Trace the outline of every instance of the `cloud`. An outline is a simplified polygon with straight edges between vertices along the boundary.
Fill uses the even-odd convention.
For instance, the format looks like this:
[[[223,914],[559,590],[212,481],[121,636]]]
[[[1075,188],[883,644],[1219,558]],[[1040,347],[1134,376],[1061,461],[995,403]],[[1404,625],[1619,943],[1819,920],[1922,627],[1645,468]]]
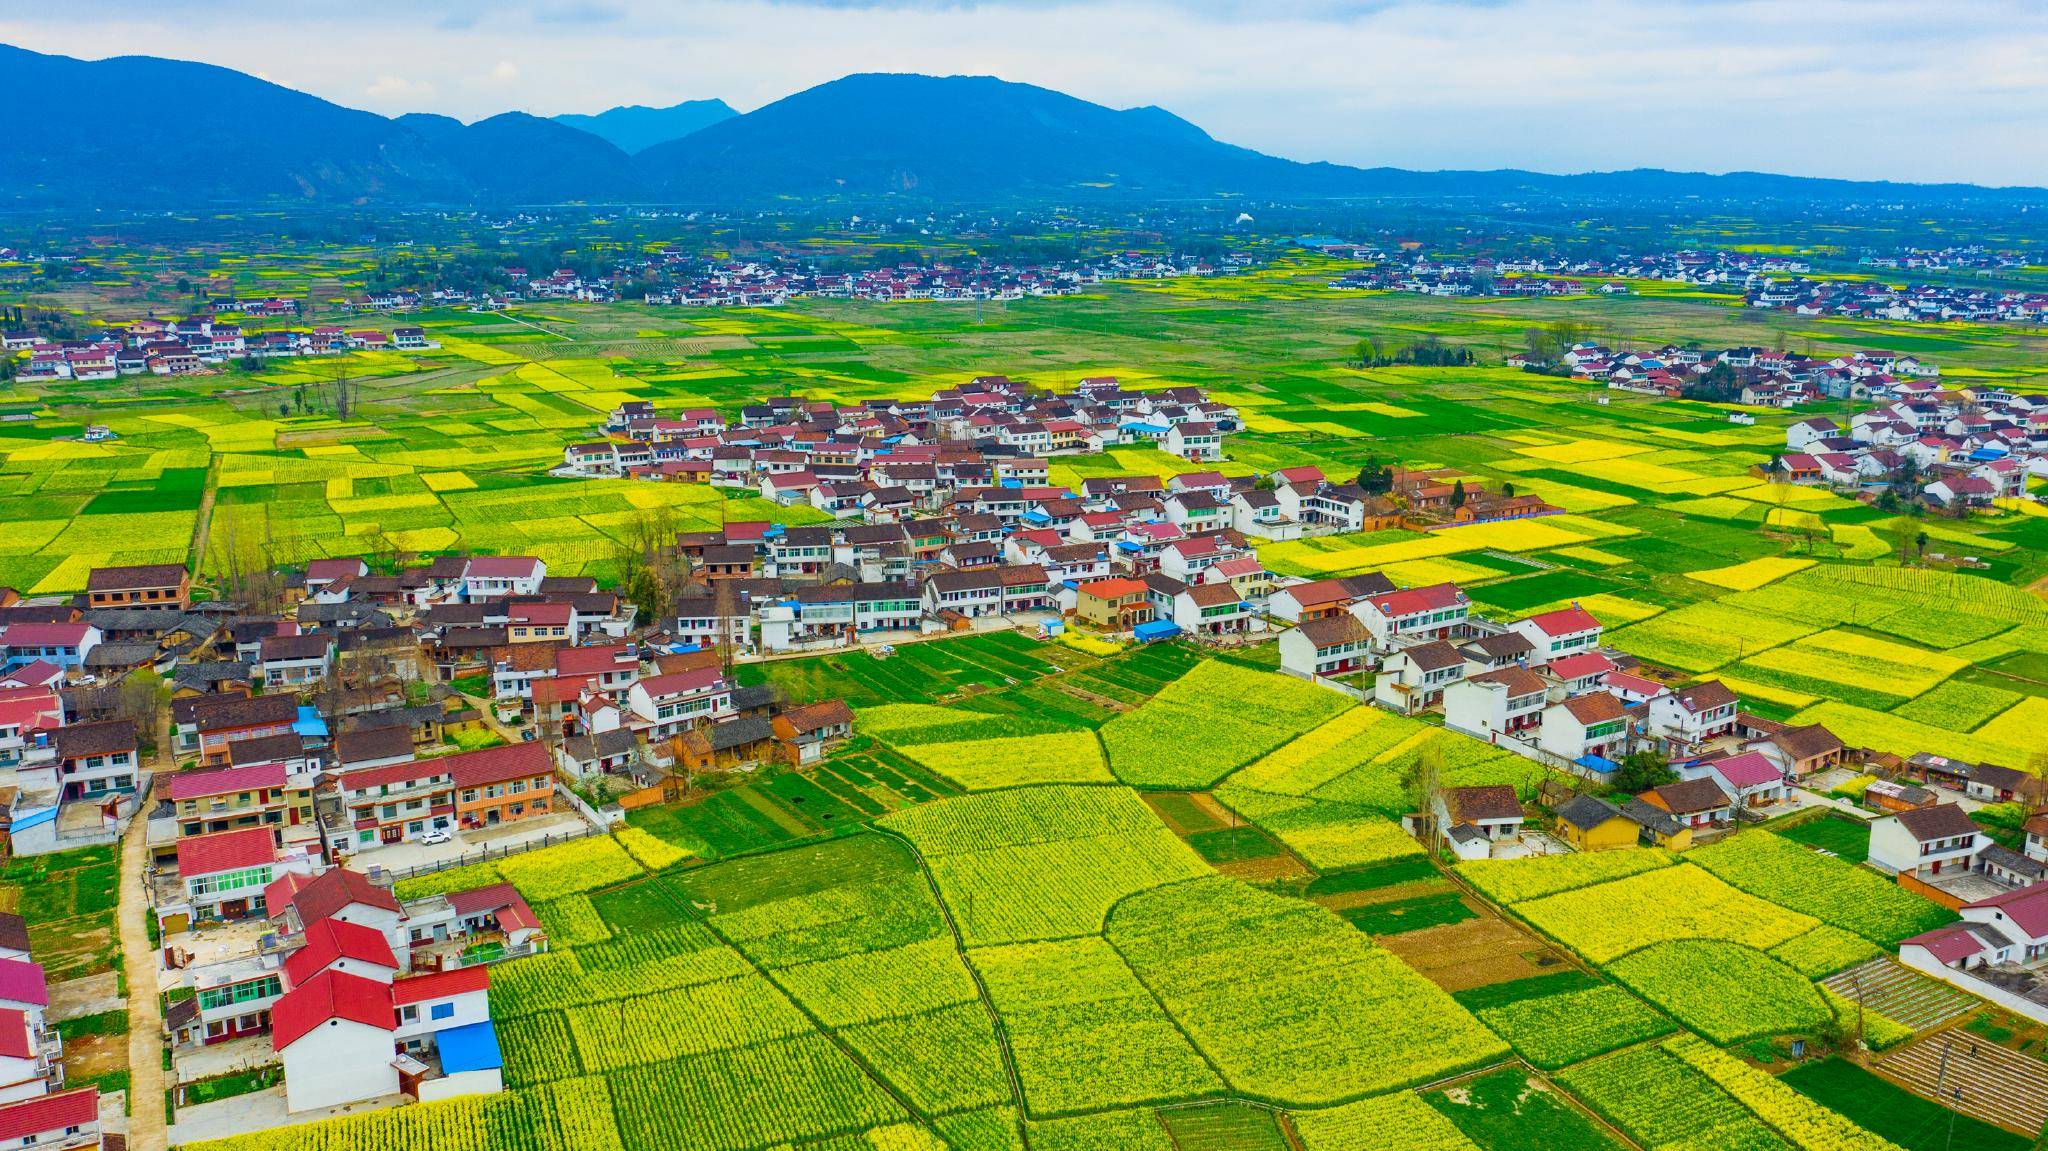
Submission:
[[[88,57],[142,51],[265,71],[280,83],[381,111],[429,108],[469,120],[505,111],[513,95],[538,115],[719,96],[744,110],[857,70],[993,74],[1116,106],[1160,104],[1228,141],[1295,158],[1430,168],[1515,166],[1558,171],[1654,166],[1880,178],[2048,184],[2048,154],[2021,142],[2048,137],[2048,3],[2026,0],[1556,0],[800,0],[554,0],[485,9],[478,0],[354,0],[345,14],[307,15],[248,0],[95,0],[89,18],[34,0],[0,0],[0,40]],[[437,91],[391,85],[400,77],[442,77]]]
[[[363,94],[376,104],[386,106],[416,107],[433,99],[435,95],[435,86],[430,82],[418,81],[381,73],[373,82],[363,89]]]

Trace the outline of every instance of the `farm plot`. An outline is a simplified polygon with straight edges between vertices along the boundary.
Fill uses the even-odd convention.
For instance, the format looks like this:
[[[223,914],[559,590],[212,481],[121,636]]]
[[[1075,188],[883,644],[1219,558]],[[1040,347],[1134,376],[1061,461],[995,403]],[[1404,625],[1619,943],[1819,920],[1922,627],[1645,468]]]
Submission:
[[[1675,1030],[1672,1022],[1621,987],[1609,984],[1561,994],[1526,999],[1477,1011],[1478,1017],[1535,1067],[1551,1071]]]
[[[1402,778],[1428,747],[1441,758],[1446,786],[1511,785],[1523,796],[1532,796],[1546,772],[1529,760],[1458,734],[1370,707],[1350,708],[1231,775],[1218,793],[1220,798],[1241,797],[1240,811],[1263,802],[1249,792],[1318,800],[1318,809],[1265,801],[1267,807],[1300,812],[1294,818],[1304,830],[1325,822],[1356,818],[1358,808],[1392,818],[1408,811],[1412,801]]]
[[[1290,1114],[1306,1151],[1479,1151],[1478,1147],[1444,1116],[1414,1093],[1398,1092],[1321,1110],[1297,1110]]]
[[[1701,868],[1679,863],[1676,867],[1656,870],[1515,904],[1515,914],[1595,963],[1604,964],[1656,942],[1699,939],[1722,940],[1764,950],[1810,931],[1819,921],[1741,892]]]
[[[1053,786],[1019,789],[946,799],[885,817],[879,824],[908,838],[922,854],[967,943],[978,946],[1098,934],[1109,909],[1128,894],[1210,872],[1206,864],[1161,822],[1134,792],[1118,787]]]
[[[1675,857],[1659,848],[1633,848],[1593,853],[1574,853],[1531,857],[1517,860],[1479,860],[1457,865],[1457,873],[1499,904],[1510,905],[1589,887],[1672,865]]]
[[[1830,1151],[1826,1148],[1798,1149],[1778,1136],[1752,1112],[1710,1078],[1660,1047],[1645,1047],[1575,1067],[1558,1075],[1556,1081],[1648,1151],[1720,1148],[1743,1151]]]
[[[1115,783],[1104,759],[1101,743],[1092,731],[1063,731],[1019,737],[924,743],[901,748],[904,754],[918,764],[971,791],[1032,784],[1089,783]]]
[[[1497,1057],[1506,1047],[1451,998],[1322,908],[1263,893],[1221,877],[1167,886],[1126,899],[1111,915],[1106,937],[1236,1092],[1287,1106],[1318,1106],[1431,1079]],[[1377,1019],[1375,1027],[1358,1029],[1341,1020]]]
[[[1949,922],[1955,917],[1944,908],[1888,882],[1874,872],[1818,853],[1767,832],[1752,830],[1688,853],[1686,859],[1743,891],[1890,948],[1903,939]]]
[[[1713,939],[1682,939],[1652,945],[1608,964],[1607,969],[1615,978],[1689,1028],[1723,1045],[1759,1036],[1809,1030],[1828,1021],[1833,1013],[1819,991],[1800,973],[1753,948]]]
[[[981,973],[994,1006],[1002,1016],[1022,1082],[1028,1114],[1038,1117],[1196,1097],[1221,1091],[1223,1082],[1170,1020],[1110,944],[1095,936],[1078,939],[974,950],[968,957]]]
[[[1221,660],[1210,660],[1194,668],[1135,710],[1109,721],[1100,731],[1111,769],[1124,781],[1138,785],[1170,787],[1209,787],[1232,771],[1352,706],[1348,697],[1292,678],[1249,669]]]

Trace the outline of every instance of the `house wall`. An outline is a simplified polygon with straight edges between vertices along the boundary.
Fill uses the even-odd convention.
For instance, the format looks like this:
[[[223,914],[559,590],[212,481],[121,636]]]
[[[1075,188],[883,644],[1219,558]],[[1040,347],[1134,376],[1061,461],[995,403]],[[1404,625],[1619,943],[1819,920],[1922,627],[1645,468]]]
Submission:
[[[328,1021],[294,1041],[282,1054],[289,1112],[301,1112],[396,1094],[399,1089],[397,1070],[390,1065],[395,1054],[391,1032],[349,1020],[336,1019]]]

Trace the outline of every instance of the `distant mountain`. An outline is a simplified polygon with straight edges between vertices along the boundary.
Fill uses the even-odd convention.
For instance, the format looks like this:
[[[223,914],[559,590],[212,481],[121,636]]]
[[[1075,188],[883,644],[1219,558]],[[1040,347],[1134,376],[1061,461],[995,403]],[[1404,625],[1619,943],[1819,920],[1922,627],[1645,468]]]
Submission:
[[[346,108],[229,69],[150,57],[119,57],[90,62],[0,45],[0,103],[11,127],[0,135],[0,201],[25,200],[71,205],[180,203],[288,199],[336,200],[445,198],[463,193],[462,182],[437,152],[412,132],[378,115]]]
[[[1647,170],[1562,176],[1523,172],[1422,172],[1289,161],[1217,141],[1193,124],[1158,107],[1112,109],[1039,87],[985,77],[861,74],[826,83],[740,116],[717,100],[662,109],[618,108],[598,116],[548,119],[510,112],[471,124],[423,113],[387,120],[217,66],[144,57],[84,61],[0,45],[0,102],[10,129],[0,135],[0,206],[157,207],[285,201],[394,204],[642,202],[751,206],[812,197],[978,203],[1117,198],[1186,199],[1231,195],[1271,200],[1380,197],[1754,202],[1765,200],[1934,204],[1962,200],[2048,204],[2044,190],[1817,180],[1753,173],[1714,176]],[[689,110],[717,120],[629,155],[639,142],[690,126]]]
[[[508,112],[465,126],[450,117],[417,113],[399,117],[396,122],[432,145],[463,180],[472,196],[490,201],[541,203],[576,201],[624,201],[644,198],[648,188],[627,154],[609,142],[565,124],[519,112]]]
[[[829,82],[638,154],[636,161],[672,198],[713,200],[789,196],[900,194],[942,200],[983,200],[1097,193],[1177,197],[1219,193],[1339,195],[1357,182],[1358,170],[1283,160],[1216,141],[1195,125],[1155,107],[1118,111],[1039,87],[982,77],[860,74]]]
[[[605,139],[628,154],[635,154],[653,146],[684,137],[720,121],[732,118],[739,114],[721,99],[687,101],[663,108],[635,105],[615,107],[597,115],[564,114],[553,117],[555,121]]]

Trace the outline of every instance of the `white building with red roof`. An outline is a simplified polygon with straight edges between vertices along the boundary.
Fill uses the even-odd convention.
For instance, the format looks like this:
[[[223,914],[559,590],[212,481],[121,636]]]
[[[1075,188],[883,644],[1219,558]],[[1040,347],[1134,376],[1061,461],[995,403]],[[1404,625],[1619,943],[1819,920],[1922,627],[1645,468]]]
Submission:
[[[103,1147],[97,1087],[88,1087],[31,1098],[0,1106],[0,1149],[7,1151],[29,1148],[39,1151],[83,1151]]]
[[[390,984],[328,969],[295,986],[273,1006],[272,1047],[283,1063],[288,1111],[301,1112],[397,1095],[400,1087],[398,1070],[394,1063],[396,1018]]]
[[[1709,778],[1722,788],[1736,807],[1761,807],[1784,800],[1788,792],[1784,773],[1760,752],[1751,751],[1681,767],[1679,773],[1684,779]]]
[[[1530,641],[1535,650],[1530,659],[1531,665],[1540,665],[1568,656],[1590,651],[1598,647],[1602,626],[1592,614],[1576,604],[1567,608],[1537,614],[1511,624],[1510,628]]]
[[[264,913],[263,898],[265,889],[282,871],[310,871],[312,863],[301,847],[280,851],[272,828],[260,826],[209,835],[186,837],[178,841],[176,855],[179,881],[183,889],[184,907],[158,909],[166,920],[174,920],[181,912],[187,917],[171,930],[182,930],[187,923],[216,919],[233,920]]]
[[[1376,646],[1382,650],[1389,650],[1397,639],[1445,639],[1463,636],[1469,615],[1469,599],[1451,582],[1432,585],[1369,595],[1353,603],[1350,609],[1371,635]]]
[[[546,564],[538,558],[527,556],[508,557],[471,557],[466,563],[463,576],[463,595],[466,600],[475,601],[515,595],[536,595],[546,575]]]
[[[640,679],[625,694],[630,726],[643,733],[649,742],[668,739],[702,723],[718,721],[734,714],[731,684],[716,666]]]

